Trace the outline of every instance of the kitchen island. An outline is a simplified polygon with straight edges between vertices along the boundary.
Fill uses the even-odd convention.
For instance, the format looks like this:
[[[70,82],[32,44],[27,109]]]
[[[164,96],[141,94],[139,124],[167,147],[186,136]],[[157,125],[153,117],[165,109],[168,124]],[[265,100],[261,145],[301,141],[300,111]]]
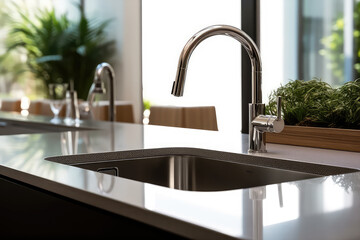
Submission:
[[[200,239],[360,239],[360,173],[351,173],[269,185],[253,188],[218,191],[184,191],[113,176],[54,162],[49,160],[60,156],[79,155],[80,159],[88,154],[135,153],[139,155],[147,152],[174,149],[178,151],[204,152],[209,151],[220,154],[256,156],[360,169],[360,153],[270,144],[267,145],[268,153],[258,154],[248,154],[248,135],[235,132],[222,132],[133,124],[104,122],[87,120],[75,125],[73,130],[47,131],[31,133],[0,136],[0,166],[1,184],[3,191],[1,203],[2,218],[1,222],[2,230],[0,235],[9,236],[115,236],[153,237],[171,239],[183,238]],[[14,114],[0,113],[0,120],[49,124],[50,117],[24,117]]]

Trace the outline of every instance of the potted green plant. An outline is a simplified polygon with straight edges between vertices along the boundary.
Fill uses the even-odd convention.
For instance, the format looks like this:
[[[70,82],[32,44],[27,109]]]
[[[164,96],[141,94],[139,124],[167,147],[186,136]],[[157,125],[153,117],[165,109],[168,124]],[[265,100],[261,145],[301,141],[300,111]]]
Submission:
[[[279,134],[266,134],[267,142],[305,146],[326,148],[355,151],[360,151],[360,80],[349,82],[338,88],[334,88],[319,79],[315,78],[309,81],[297,80],[291,81],[275,90],[270,94],[268,106],[266,110],[268,114],[274,114],[276,111],[276,96],[281,96],[283,100],[282,105],[283,117],[286,125],[284,131]]]
[[[88,19],[85,14],[81,5],[79,5],[80,18],[76,21],[70,20],[66,13],[58,17],[54,9],[49,9],[39,10],[32,19],[19,8],[18,13],[18,18],[13,18],[7,44],[8,51],[18,50],[26,52],[28,69],[34,74],[36,78],[41,80],[47,94],[47,88],[49,83],[68,83],[77,91],[79,99],[86,99],[93,80],[95,68],[101,62],[109,60],[114,52],[114,41],[107,40],[105,30],[110,21],[100,21]]]

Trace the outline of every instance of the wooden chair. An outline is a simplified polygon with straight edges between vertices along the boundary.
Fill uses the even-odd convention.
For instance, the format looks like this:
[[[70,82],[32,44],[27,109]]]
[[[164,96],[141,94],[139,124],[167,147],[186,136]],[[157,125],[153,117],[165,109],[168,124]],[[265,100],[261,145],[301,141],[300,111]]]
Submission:
[[[126,101],[116,101],[115,103],[116,115],[115,120],[118,122],[122,122],[135,123],[134,118],[133,107],[131,103]],[[92,109],[92,116],[94,120],[104,121],[108,121],[109,120],[108,113],[109,105],[108,101],[100,101],[94,105]]]
[[[152,106],[150,109],[149,124],[165,126],[180,127],[184,127],[183,120],[183,108],[181,107],[167,106]]]
[[[28,108],[29,114],[39,115],[50,116],[54,116],[53,112],[51,111],[50,102],[50,101],[46,99],[43,99],[39,100],[34,100],[30,102],[29,109]],[[59,114],[59,117],[64,117],[66,112],[66,105],[64,104]]]
[[[28,110],[29,114],[31,114],[40,115],[41,111],[41,101],[37,100],[34,100],[30,101],[30,102]]]
[[[184,127],[187,128],[201,129],[208,130],[213,130],[218,131],[217,120],[216,115],[216,111],[214,106],[207,106],[203,107],[184,107],[183,110],[184,118],[183,116],[184,122]]]
[[[211,130],[218,131],[217,123],[215,106],[184,107],[170,106],[152,106],[150,109],[149,124],[157,125],[178,127],[198,129]]]
[[[19,99],[1,99],[1,107],[0,109],[1,111],[16,112],[20,113],[21,111],[21,100]]]

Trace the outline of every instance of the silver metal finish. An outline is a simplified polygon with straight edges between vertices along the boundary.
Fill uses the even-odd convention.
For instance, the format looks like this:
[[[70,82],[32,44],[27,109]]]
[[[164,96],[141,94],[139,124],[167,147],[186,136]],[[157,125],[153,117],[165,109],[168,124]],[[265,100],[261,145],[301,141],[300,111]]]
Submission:
[[[89,96],[93,96],[94,93],[105,94],[106,90],[104,86],[104,82],[102,80],[102,74],[105,69],[108,73],[109,78],[110,82],[109,86],[110,90],[109,99],[109,113],[108,111],[110,121],[115,121],[116,112],[115,105],[114,107],[115,103],[114,84],[115,74],[114,70],[110,64],[106,63],[102,63],[97,66],[95,73],[94,82],[94,86],[90,91]]]
[[[258,187],[250,189],[249,190],[249,196],[252,201],[253,221],[253,234],[252,239],[257,240],[263,240],[263,200],[266,199],[266,188],[265,186],[263,187]]]
[[[149,183],[176,189],[191,191],[219,191],[255,187],[271,184],[319,177],[319,175],[312,173],[284,169],[273,167],[272,168],[254,164],[254,165],[229,162],[204,157],[188,155],[170,155],[166,156],[156,156],[128,159],[103,161],[83,163],[75,163],[71,165],[95,171],[99,171],[102,169],[118,169],[118,176],[142,182]]]
[[[184,47],[180,55],[176,77],[172,87],[172,94],[175,96],[183,96],[185,82],[188,63],[191,55],[194,50],[201,42],[209,37],[217,35],[225,35],[233,38],[240,42],[248,54],[251,61],[252,71],[252,76],[251,80],[252,88],[252,101],[249,107],[249,152],[266,152],[266,148],[263,133],[268,131],[275,132],[281,132],[283,128],[283,122],[281,119],[281,110],[278,109],[278,116],[265,116],[265,106],[262,102],[262,91],[261,87],[262,75],[262,64],[259,49],[251,38],[243,31],[232,26],[224,25],[215,25],[206,28],[193,35]]]
[[[282,99],[279,95],[277,98],[277,120],[280,120],[281,118],[281,111],[282,107],[281,109],[282,103]]]
[[[258,130],[264,132],[268,132],[279,133],[283,130],[284,126],[285,125],[283,120],[281,117],[281,97],[277,97],[277,114],[276,116],[270,115],[257,115],[252,121],[252,125]],[[262,110],[261,111],[257,111],[257,112],[261,112]]]
[[[264,109],[257,109],[258,106],[253,104],[249,104],[250,126],[250,144],[249,152],[266,152],[266,145],[264,137],[264,132],[281,133],[284,128],[285,124],[283,119],[281,117],[281,97],[277,97],[277,116],[269,115],[263,115]],[[261,105],[265,108],[264,104]]]
[[[67,120],[67,122],[72,123],[73,121],[77,121],[80,119],[80,115],[78,103],[77,92],[73,90],[70,90],[66,91],[66,116],[65,120]]]
[[[252,103],[262,103],[261,80],[261,76],[262,68],[261,64],[260,53],[256,45],[250,37],[243,31],[239,29],[232,26],[224,25],[215,25],[206,28],[200,31],[193,36],[189,40],[184,47],[181,53],[178,64],[178,69],[175,81],[173,85],[172,94],[175,96],[182,96],[183,94],[186,75],[189,60],[192,53],[199,44],[204,40],[212,36],[219,35],[224,35],[229,36],[239,41],[245,49],[250,57],[252,68]]]

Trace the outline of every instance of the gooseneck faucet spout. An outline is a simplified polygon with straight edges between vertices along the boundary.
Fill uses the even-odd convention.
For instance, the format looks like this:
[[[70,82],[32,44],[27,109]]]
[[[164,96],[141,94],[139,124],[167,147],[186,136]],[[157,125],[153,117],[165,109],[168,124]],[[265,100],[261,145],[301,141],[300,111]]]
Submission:
[[[261,62],[260,53],[256,45],[250,37],[243,31],[237,28],[231,26],[225,25],[215,25],[204,29],[195,34],[186,44],[182,51],[179,59],[177,72],[176,79],[173,85],[172,94],[175,96],[183,96],[184,87],[185,83],[187,68],[190,57],[192,53],[199,44],[204,40],[212,36],[219,35],[224,35],[229,36],[239,41],[245,49],[250,57],[252,69],[252,103],[261,103],[262,101],[261,80],[262,82],[262,69]]]
[[[264,132],[281,132],[284,126],[284,121],[280,118],[272,116],[265,116],[265,106],[262,102],[262,91],[261,87],[262,77],[262,64],[259,49],[251,38],[243,31],[232,26],[224,25],[215,25],[206,28],[193,35],[184,47],[180,55],[176,77],[172,89],[172,94],[175,96],[183,96],[185,82],[188,63],[192,53],[199,44],[204,40],[212,36],[219,35],[225,35],[233,38],[240,42],[248,54],[251,61],[252,73],[251,81],[252,89],[252,101],[249,105],[249,152],[266,152],[264,137]],[[279,112],[278,117],[282,114]]]
[[[106,63],[102,63],[97,66],[97,67],[95,71],[94,82],[94,87],[91,91],[91,93],[95,93],[104,94],[106,93],[106,89],[104,87],[104,83],[102,79],[103,74],[102,76],[103,71],[107,71],[108,73],[110,83],[109,84],[109,92],[110,90],[109,97],[109,113],[108,111],[110,121],[115,121],[116,112],[115,107],[115,105],[114,83],[115,75],[114,70],[110,64]]]

